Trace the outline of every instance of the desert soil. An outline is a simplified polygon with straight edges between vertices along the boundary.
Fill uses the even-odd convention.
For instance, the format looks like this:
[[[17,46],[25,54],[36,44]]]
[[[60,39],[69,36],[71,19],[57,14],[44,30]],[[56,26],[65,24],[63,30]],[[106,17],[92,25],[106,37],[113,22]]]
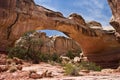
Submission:
[[[100,71],[102,72],[91,71],[88,73],[84,72],[80,72],[80,76],[65,76],[64,73],[63,67],[62,67],[59,65],[53,65],[46,63],[40,62],[42,63],[37,64],[33,64],[26,62],[25,61],[22,65],[23,69],[22,67],[22,70],[17,70],[16,72],[12,72],[12,73],[8,71],[2,72],[0,72],[0,80],[120,80],[120,71],[118,71],[111,69],[107,69]],[[52,77],[49,77],[45,78],[47,77],[36,79],[34,79],[29,77],[30,71],[35,71],[38,73],[36,74],[41,74],[46,71],[47,70],[52,73]],[[0,66],[4,65],[4,62],[6,58],[5,55],[0,55]]]

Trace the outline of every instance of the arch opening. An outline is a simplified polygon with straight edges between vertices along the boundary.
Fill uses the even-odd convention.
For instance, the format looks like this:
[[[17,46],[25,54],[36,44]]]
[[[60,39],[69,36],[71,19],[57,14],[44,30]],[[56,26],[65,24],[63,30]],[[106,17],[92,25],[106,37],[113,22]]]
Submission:
[[[28,42],[31,41],[35,42],[34,41],[36,42],[41,41],[41,44],[36,47],[36,49],[42,53],[52,54],[55,53],[59,55],[63,55],[63,56],[70,52],[73,54],[78,55],[76,56],[80,56],[80,52],[81,54],[82,52],[80,45],[74,40],[63,33],[59,31],[55,30],[50,30],[46,29],[48,30],[41,30],[31,31],[27,32],[17,40],[15,42],[15,46],[18,45],[18,46],[20,45],[28,47],[25,43],[28,43],[32,45],[30,46],[34,46],[30,43]],[[24,38],[26,37],[29,39]],[[40,47],[39,49],[37,48]]]

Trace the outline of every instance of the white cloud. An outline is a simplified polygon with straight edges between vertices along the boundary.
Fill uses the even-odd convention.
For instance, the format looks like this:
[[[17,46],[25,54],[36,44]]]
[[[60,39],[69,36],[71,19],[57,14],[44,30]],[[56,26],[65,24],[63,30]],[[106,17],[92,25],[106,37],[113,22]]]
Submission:
[[[105,0],[85,0],[79,1],[75,0],[75,3],[74,1],[73,6],[78,7],[81,9],[82,7],[82,11],[80,11],[81,15],[83,15],[84,18],[89,21],[92,20],[96,20],[103,24],[104,25],[109,25],[108,21],[109,23],[109,18],[105,13],[101,12],[105,10],[103,9],[107,6],[103,3],[105,3]]]
[[[102,3],[106,0],[81,0],[83,1],[79,0],[80,1],[76,0],[75,0],[73,4],[73,6],[79,7],[83,7],[84,5],[84,8],[89,8],[87,7],[92,8],[96,8],[103,9],[104,8],[104,4]]]
[[[96,20],[100,22],[104,25],[108,25],[109,17],[110,16],[108,16],[103,12],[105,7],[107,6],[105,4],[106,0],[74,0],[74,2],[69,4],[72,6],[74,6],[72,7],[79,9],[77,11],[79,12],[76,12],[83,16],[86,20]],[[63,5],[59,5],[59,3],[57,4],[53,4],[53,0],[35,0],[36,3],[52,10],[57,11],[61,10],[64,14],[67,14],[71,11],[68,11],[70,9],[67,9],[67,10],[63,8],[64,9],[59,8]],[[72,11],[75,11],[73,10],[75,9],[71,10]],[[60,1],[62,2],[63,0]]]
[[[102,9],[104,8],[103,0],[91,0],[93,4],[91,4],[91,5],[95,4],[93,5],[96,5],[97,8]]]

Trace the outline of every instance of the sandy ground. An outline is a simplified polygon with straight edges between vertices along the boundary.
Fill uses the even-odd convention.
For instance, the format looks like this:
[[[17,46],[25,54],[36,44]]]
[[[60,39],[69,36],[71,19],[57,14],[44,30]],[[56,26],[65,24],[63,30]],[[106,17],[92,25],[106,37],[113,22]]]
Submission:
[[[22,64],[22,68],[23,66],[22,70],[17,70],[17,71],[12,73],[8,71],[2,72],[0,72],[0,80],[120,80],[120,72],[116,71],[118,72],[116,72],[112,70],[111,72],[111,69],[102,70],[101,72],[90,71],[89,73],[81,72],[80,71],[81,76],[72,77],[70,76],[66,76],[64,75],[64,71],[62,67],[58,65],[54,65],[56,66],[50,64],[41,62],[42,63],[36,64],[32,64],[24,62],[24,64]],[[47,69],[48,71],[53,73],[52,74],[53,77],[44,78],[34,79],[29,77],[30,71],[35,71],[38,73],[36,74],[41,74],[46,71]],[[0,66],[1,66],[5,63],[2,61],[5,61],[5,56],[1,58],[1,54],[0,57]]]

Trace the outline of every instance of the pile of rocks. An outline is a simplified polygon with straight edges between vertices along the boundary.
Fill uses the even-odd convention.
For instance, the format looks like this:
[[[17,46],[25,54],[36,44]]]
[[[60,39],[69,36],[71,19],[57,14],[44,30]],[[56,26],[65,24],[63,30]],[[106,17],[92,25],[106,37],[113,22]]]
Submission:
[[[1,64],[0,67],[0,72],[5,72],[6,71],[10,72],[14,72],[18,70],[22,70],[22,66],[23,62],[22,60],[15,57],[12,59],[5,59],[4,64]],[[7,57],[6,56],[6,58],[7,58]]]
[[[45,71],[41,74],[39,74],[35,71],[30,71],[29,78],[38,79],[48,77],[53,77],[52,72],[50,72],[47,70]]]
[[[70,57],[64,56],[60,56],[60,57],[62,61],[62,63],[80,63],[82,61],[88,61],[87,57],[84,57],[82,52],[81,54],[80,52],[80,56],[73,57],[75,58],[73,59],[68,58]]]

